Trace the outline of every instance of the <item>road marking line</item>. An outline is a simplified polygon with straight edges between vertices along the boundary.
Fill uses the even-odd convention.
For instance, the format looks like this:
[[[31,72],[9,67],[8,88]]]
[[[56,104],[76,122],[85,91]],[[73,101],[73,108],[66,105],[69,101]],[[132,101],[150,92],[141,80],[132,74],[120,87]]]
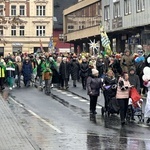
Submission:
[[[68,94],[65,92],[61,92],[61,94]]]
[[[72,97],[74,95],[70,94],[65,94],[68,96]]]
[[[82,102],[87,102],[87,100],[82,99],[78,100]]]
[[[73,97],[71,98],[78,99],[79,99],[79,97]]]
[[[32,111],[28,109],[27,109],[21,104],[13,99],[14,98],[9,97],[12,101],[18,105],[26,110],[31,114],[44,123],[54,130],[59,133],[64,133],[58,129],[54,126],[42,118],[38,115]]]

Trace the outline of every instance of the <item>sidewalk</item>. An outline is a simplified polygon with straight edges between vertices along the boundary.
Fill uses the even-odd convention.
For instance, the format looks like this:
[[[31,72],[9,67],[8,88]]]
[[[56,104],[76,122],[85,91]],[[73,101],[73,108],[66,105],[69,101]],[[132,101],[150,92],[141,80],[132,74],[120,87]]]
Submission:
[[[26,132],[17,119],[11,111],[8,105],[8,102],[3,99],[1,95],[0,98],[0,150],[37,150],[39,149],[35,146],[37,145],[32,144],[31,140],[28,137],[28,136]]]

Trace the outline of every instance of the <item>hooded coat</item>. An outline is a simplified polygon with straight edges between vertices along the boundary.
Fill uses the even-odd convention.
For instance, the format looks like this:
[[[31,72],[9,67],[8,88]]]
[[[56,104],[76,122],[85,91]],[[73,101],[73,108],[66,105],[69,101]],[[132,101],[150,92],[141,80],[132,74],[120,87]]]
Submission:
[[[24,62],[22,68],[22,73],[24,77],[24,78],[26,81],[31,80],[32,70],[32,64],[30,62],[26,63],[28,62]]]
[[[140,94],[140,81],[139,76],[134,73],[134,74],[129,73],[129,81],[131,85],[135,85],[134,86],[137,90]],[[131,70],[130,69],[130,71],[131,71]],[[134,71],[135,73],[135,70]]]

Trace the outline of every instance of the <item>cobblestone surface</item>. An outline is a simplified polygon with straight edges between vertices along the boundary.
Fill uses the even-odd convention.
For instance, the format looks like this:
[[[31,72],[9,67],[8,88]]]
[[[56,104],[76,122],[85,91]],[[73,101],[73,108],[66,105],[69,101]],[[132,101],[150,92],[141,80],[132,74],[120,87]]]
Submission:
[[[27,134],[23,127],[22,126],[14,115],[11,111],[7,103],[7,101],[3,100],[3,99],[0,95],[0,150],[38,150],[38,149],[35,144],[34,145],[30,139],[29,139]]]

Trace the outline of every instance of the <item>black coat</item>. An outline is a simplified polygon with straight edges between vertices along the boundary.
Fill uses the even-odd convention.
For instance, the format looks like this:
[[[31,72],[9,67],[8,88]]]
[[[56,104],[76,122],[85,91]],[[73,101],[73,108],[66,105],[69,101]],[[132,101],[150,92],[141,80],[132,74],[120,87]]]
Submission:
[[[82,62],[80,65],[80,76],[83,77],[87,77],[88,76],[88,72],[89,68],[88,62]]]
[[[65,62],[61,62],[59,69],[59,73],[61,78],[64,79],[69,79],[70,71],[70,66],[68,62],[64,63]]]
[[[72,60],[70,63],[70,72],[72,80],[77,80],[78,79],[80,66],[78,61],[76,60]]]
[[[99,72],[99,76],[101,77],[105,72],[105,65],[103,61],[98,61],[97,59],[96,66],[96,67]]]
[[[90,95],[95,96],[99,96],[100,92],[100,89],[102,84],[101,83],[101,79],[97,77],[91,76],[87,78],[87,94]]]

